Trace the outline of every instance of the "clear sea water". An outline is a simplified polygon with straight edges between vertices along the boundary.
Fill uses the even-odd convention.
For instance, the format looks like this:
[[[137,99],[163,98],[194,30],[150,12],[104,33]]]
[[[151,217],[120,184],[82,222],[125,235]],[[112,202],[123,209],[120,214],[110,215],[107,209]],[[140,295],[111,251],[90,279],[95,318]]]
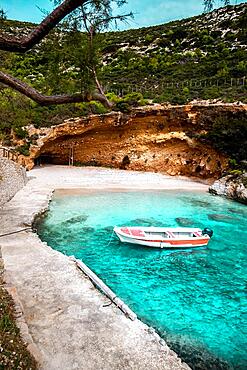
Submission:
[[[175,351],[194,369],[247,369],[246,287],[247,267],[246,259],[247,237],[247,206],[202,192],[154,191],[156,192],[90,192],[85,194],[67,195],[55,194],[48,211],[37,223],[38,232],[42,240],[46,241],[53,248],[67,255],[74,255],[85,263],[129,305],[143,321],[153,326]],[[208,227],[214,230],[214,234],[207,248],[174,251],[154,249],[120,243],[112,233],[113,225],[193,226],[198,227]]]

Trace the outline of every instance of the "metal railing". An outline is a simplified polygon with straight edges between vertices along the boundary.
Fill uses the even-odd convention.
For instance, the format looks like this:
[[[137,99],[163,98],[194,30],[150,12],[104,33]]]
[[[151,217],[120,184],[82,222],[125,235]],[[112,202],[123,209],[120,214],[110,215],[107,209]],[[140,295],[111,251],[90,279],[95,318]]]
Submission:
[[[108,83],[104,88],[106,92],[114,92],[116,95],[123,96],[129,93],[138,92],[144,94],[151,93],[156,93],[160,94],[168,90],[173,90],[177,92],[178,89],[182,89],[187,88],[194,91],[214,87],[229,88],[236,87],[240,89],[246,88],[247,84],[247,76],[237,78],[225,77],[219,78],[197,79],[191,79],[179,81],[173,79],[169,81],[160,79],[159,81],[153,81],[150,79],[139,85],[135,83],[119,81],[118,83]]]
[[[6,158],[15,162],[18,163],[19,153],[12,149],[6,147],[0,146],[0,157]]]

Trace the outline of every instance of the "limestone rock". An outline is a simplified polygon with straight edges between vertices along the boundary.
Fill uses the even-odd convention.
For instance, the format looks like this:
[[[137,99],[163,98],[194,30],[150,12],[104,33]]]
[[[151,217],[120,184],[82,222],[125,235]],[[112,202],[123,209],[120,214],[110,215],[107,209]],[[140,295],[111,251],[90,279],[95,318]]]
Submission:
[[[211,128],[214,121],[221,115],[228,117],[247,114],[247,106],[241,106],[234,104],[217,103],[213,104],[195,102],[186,105],[176,106],[155,104],[150,106],[134,108],[130,113],[112,112],[105,114],[67,119],[62,124],[48,128],[37,129],[33,126],[24,128],[29,132],[29,136],[33,135],[37,136],[36,144],[30,147],[30,156],[20,159],[25,161],[26,168],[30,169],[36,164],[41,165],[45,163],[82,166],[101,166],[113,168],[123,168],[129,170],[160,172],[172,175],[192,176],[205,179],[210,178],[219,178],[228,166],[228,157],[198,139],[202,133],[206,133]]]
[[[211,193],[217,195],[225,196],[228,198],[233,199],[237,201],[242,203],[247,204],[247,172],[242,173],[244,174],[238,175],[230,175],[223,177],[218,180],[217,180],[210,186],[209,191]]]

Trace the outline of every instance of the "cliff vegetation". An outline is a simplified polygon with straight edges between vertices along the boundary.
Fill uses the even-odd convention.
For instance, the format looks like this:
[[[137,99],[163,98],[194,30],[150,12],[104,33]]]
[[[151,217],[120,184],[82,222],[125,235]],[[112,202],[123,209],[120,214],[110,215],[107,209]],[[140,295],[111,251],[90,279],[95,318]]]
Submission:
[[[109,99],[115,103],[114,109],[129,114],[131,107],[154,102],[168,102],[174,104],[185,104],[194,99],[216,99],[227,103],[237,101],[247,102],[247,83],[245,79],[247,68],[247,3],[234,6],[228,6],[203,15],[162,25],[119,32],[108,32],[96,35],[97,55],[99,62],[98,74]],[[0,68],[27,83],[46,94],[74,93],[82,90],[86,53],[85,42],[87,35],[79,32],[65,32],[58,28],[37,46],[25,54],[0,52]],[[80,103],[46,107],[42,107],[0,84],[0,140],[4,145],[13,146],[19,139],[18,152],[28,156],[30,145],[35,145],[37,139],[36,135],[30,136],[25,127],[31,125],[37,128],[60,124],[67,118],[85,116],[91,113],[102,114],[108,111],[100,102]],[[229,121],[223,115],[211,126],[210,131],[201,136],[201,140],[211,144],[238,162],[246,158],[246,120],[237,118]],[[10,35],[26,35],[33,28],[34,24],[7,20],[1,20],[0,25],[1,31]]]

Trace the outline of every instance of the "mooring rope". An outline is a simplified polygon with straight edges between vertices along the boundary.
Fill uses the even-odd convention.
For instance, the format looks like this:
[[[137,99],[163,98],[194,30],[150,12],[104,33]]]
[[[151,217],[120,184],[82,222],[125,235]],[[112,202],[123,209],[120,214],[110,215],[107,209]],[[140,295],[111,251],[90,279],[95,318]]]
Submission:
[[[113,230],[109,241],[107,245],[105,246],[108,247],[109,246],[112,240],[112,238],[114,234],[114,230]]]
[[[19,233],[24,231],[29,230],[31,229],[32,231],[32,227],[29,227],[16,231],[4,234],[1,234],[0,237],[9,236],[10,235]]]

